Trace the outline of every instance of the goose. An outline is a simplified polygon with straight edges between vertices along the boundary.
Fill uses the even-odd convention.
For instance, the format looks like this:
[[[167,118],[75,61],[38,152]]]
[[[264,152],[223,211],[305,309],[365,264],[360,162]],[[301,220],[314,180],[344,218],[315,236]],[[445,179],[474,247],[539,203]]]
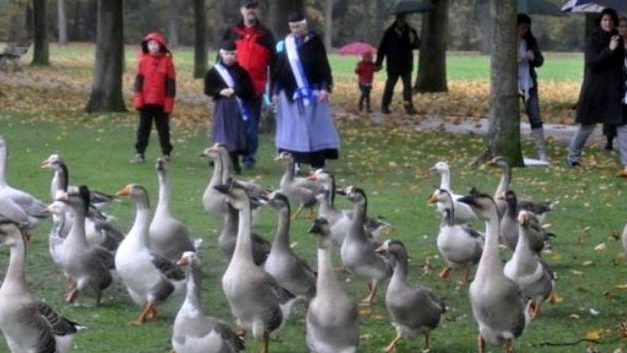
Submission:
[[[227,202],[227,212],[224,218],[224,224],[218,240],[218,245],[220,250],[224,254],[228,261],[230,261],[234,253],[237,239],[239,219],[239,211],[229,204]],[[271,250],[272,244],[256,232],[251,232],[252,244],[252,254],[255,265],[260,266],[264,264]]]
[[[185,299],[177,314],[173,326],[172,341],[173,352],[180,353],[236,353],[244,350],[244,341],[223,321],[203,314],[200,300],[201,286],[200,262],[195,252],[185,251],[176,264],[183,267],[186,275],[186,294]]]
[[[454,194],[450,186],[450,168],[447,162],[443,161],[439,161],[430,169],[440,174],[441,180],[439,189],[447,190],[451,195],[452,199],[455,204],[454,223],[457,224],[466,224],[474,222],[477,218],[477,217],[469,206],[463,203],[456,201],[464,195]],[[444,218],[445,214],[445,207],[441,202],[437,202],[436,205],[438,210]]]
[[[516,195],[513,191],[508,190],[502,198],[506,204],[506,210],[504,215],[501,220],[500,231],[501,229],[501,239],[513,252],[516,249],[520,231],[518,218],[520,210]],[[526,217],[528,219],[527,232],[527,244],[535,254],[540,254],[544,246],[545,240],[548,240],[548,235],[538,219],[535,215],[528,211]]]
[[[12,220],[2,219],[0,223],[0,246],[4,245],[10,247],[10,258],[8,268],[0,289],[0,328],[11,353],[31,352],[52,352],[65,353],[69,352],[74,336],[79,330],[84,329],[79,324],[59,315],[47,304],[35,298],[30,292],[25,277],[26,247],[26,236]]]
[[[505,202],[500,199],[510,188],[512,177],[512,170],[506,158],[501,156],[497,156],[488,162],[488,165],[500,168],[502,171],[502,175],[496,191],[493,197],[497,204],[498,210],[500,215],[503,215],[507,207]],[[518,200],[519,209],[528,211],[534,214],[542,224],[546,216],[551,210],[551,205],[548,203],[541,203],[524,200]]]
[[[78,186],[73,185],[69,185],[69,171],[66,163],[60,154],[52,154],[45,160],[41,162],[41,168],[46,169],[51,169],[53,172],[50,188],[51,196],[51,200],[55,200],[58,196],[58,191],[73,192],[78,192]],[[100,210],[104,209],[108,205],[115,200],[115,196],[99,191],[90,189],[90,206]]]
[[[274,160],[282,162],[285,164],[285,171],[281,178],[279,186],[281,191],[295,203],[298,203],[299,207],[294,214],[294,218],[296,218],[304,208],[312,209],[316,204],[317,202],[315,195],[322,190],[315,183],[303,177],[295,177],[295,162],[293,156],[288,152],[281,152]]]
[[[433,194],[429,202],[442,204],[444,213],[437,238],[437,245],[440,252],[447,263],[446,267],[439,273],[440,277],[446,279],[454,267],[460,267],[464,268],[464,274],[460,283],[464,285],[468,283],[470,267],[478,263],[483,250],[485,239],[484,235],[469,227],[464,225],[459,225],[454,222],[456,210],[452,195],[445,189],[437,189]]]
[[[422,333],[425,337],[425,349],[429,350],[429,333],[439,325],[443,315],[446,311],[446,307],[442,300],[425,287],[419,285],[415,287],[409,283],[407,278],[408,272],[408,254],[403,242],[394,240],[387,240],[376,250],[391,256],[394,260],[394,271],[386,292],[386,307],[396,331],[396,336],[393,340],[384,350],[388,353],[395,352],[397,343],[403,338],[414,338]]]
[[[316,289],[316,274],[306,261],[296,255],[290,246],[290,217],[291,210],[288,198],[280,192],[276,191],[268,195],[268,199],[262,199],[262,202],[273,208],[278,214],[278,223],[272,248],[264,264],[264,270],[275,278],[280,285],[295,295],[305,298],[307,302],[315,295]]]
[[[230,180],[228,184],[218,185],[214,187],[226,195],[226,200],[239,211],[239,222],[236,247],[230,262],[222,277],[222,288],[236,322],[243,329],[250,332],[255,339],[262,340],[264,345],[263,352],[268,353],[270,338],[274,339],[287,320],[292,307],[296,299],[293,294],[280,286],[273,277],[261,268],[254,264],[252,257],[252,243],[250,233],[251,213],[250,206],[251,200],[246,192],[245,187],[235,180]]]
[[[469,204],[473,209],[479,218],[486,221],[486,242],[477,269],[475,277],[469,288],[469,297],[474,319],[478,324],[479,328],[478,341],[478,353],[485,353],[486,342],[493,345],[503,346],[507,352],[513,352],[513,341],[523,333],[530,320],[530,301],[522,296],[516,284],[504,275],[502,262],[499,256],[499,216],[496,204],[490,196],[482,193],[474,193],[460,199],[460,201]]]
[[[187,251],[196,251],[194,244],[190,238],[190,233],[188,228],[181,222],[172,216],[170,209],[170,205],[171,187],[167,171],[167,163],[163,158],[157,159],[155,167],[157,172],[159,188],[159,195],[157,205],[151,222],[149,228],[149,240],[150,248],[152,252],[167,259],[172,262],[178,261],[183,253]]]
[[[375,252],[376,248],[376,244],[367,237],[364,228],[364,224],[367,212],[367,198],[364,190],[353,186],[349,186],[340,193],[345,194],[349,201],[353,203],[353,217],[348,228],[346,237],[341,247],[340,252],[343,263],[354,273],[358,276],[369,280],[369,292],[364,301],[369,304],[374,304],[376,300],[376,295],[379,282],[388,278],[392,275],[392,264],[387,258]]]
[[[185,273],[173,263],[161,256],[152,253],[148,247],[148,233],[150,218],[150,209],[147,191],[143,186],[136,184],[128,184],[115,195],[131,197],[136,202],[136,216],[132,227],[120,245],[115,257],[116,268],[132,299],[135,303],[143,307],[141,314],[129,324],[140,325],[147,321],[155,318],[157,314],[156,305],[174,295],[178,295],[184,287],[185,281]]]
[[[21,190],[12,187],[7,183],[6,176],[6,171],[8,155],[8,147],[4,138],[0,135],[0,213],[24,225],[26,231],[34,229],[39,224],[51,215],[46,210],[46,205],[41,201],[30,194]]]
[[[330,224],[325,218],[317,217],[314,221],[308,232],[317,236],[317,259],[318,265],[317,288],[316,294],[309,304],[306,316],[306,343],[311,353],[356,353],[359,341],[359,312],[358,307],[341,287],[337,280],[332,260],[331,245],[332,247]]]
[[[113,252],[117,249],[117,247],[123,238],[123,234],[112,225],[107,215],[98,210],[112,201],[114,197],[101,192],[90,190],[90,206],[85,219],[85,230],[87,241],[92,245],[99,245]],[[59,154],[53,154],[41,163],[41,167],[53,170],[53,175],[50,187],[51,199],[55,200],[69,192],[78,193],[79,186],[69,185],[69,171],[67,166]],[[69,232],[72,224],[73,213],[62,207],[57,207],[52,215],[53,221],[52,233],[56,232],[56,235],[50,234],[53,237],[48,239],[58,238],[65,238]],[[93,205],[92,202],[96,202],[100,205]]]
[[[70,280],[68,292],[65,298],[66,302],[72,303],[82,290],[90,290],[96,294],[96,305],[100,304],[102,293],[112,282],[111,270],[115,268],[113,253],[105,248],[89,244],[86,238],[85,229],[85,220],[89,207],[89,189],[85,186],[79,186],[79,193],[70,193],[55,202],[67,205],[73,215],[71,228],[66,238],[55,247],[53,259],[63,270]],[[63,206],[51,206],[54,208]]]
[[[526,211],[520,211],[518,216],[519,228],[519,239],[512,257],[506,264],[504,268],[504,275],[516,283],[525,298],[531,298],[532,303],[531,308],[531,317],[534,318],[539,314],[541,303],[549,298],[554,288],[554,281],[553,272],[542,262],[538,258],[531,248],[529,236],[535,231],[530,228],[532,218],[531,214]]]

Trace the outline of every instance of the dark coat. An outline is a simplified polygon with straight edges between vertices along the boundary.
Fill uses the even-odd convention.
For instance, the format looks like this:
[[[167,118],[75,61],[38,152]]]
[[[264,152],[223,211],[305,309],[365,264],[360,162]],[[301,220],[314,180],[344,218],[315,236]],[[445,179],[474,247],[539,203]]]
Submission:
[[[313,89],[323,89],[329,92],[332,92],[333,80],[330,65],[327,56],[326,50],[320,37],[314,33],[310,32],[306,37],[299,49],[299,55],[305,75]],[[297,84],[293,75],[287,54],[284,41],[277,44],[277,57],[275,66],[271,81],[274,85],[273,92],[276,93],[281,90],[285,90],[288,99],[292,100],[293,95],[297,87]]]
[[[224,65],[224,66],[233,78],[235,95],[246,102],[253,97],[254,93],[251,80],[248,74],[242,67],[236,63],[231,66]],[[205,75],[204,88],[204,93],[216,100],[226,98],[219,94],[221,90],[228,87],[216,69],[212,67]]]
[[[534,55],[534,60],[529,60],[529,67],[530,75],[533,81],[535,87],[537,87],[537,74],[535,68],[541,67],[544,62],[544,58],[540,50],[535,37],[531,35],[527,31],[527,34],[522,38],[526,40],[528,50],[532,51]]]
[[[380,67],[384,59],[387,58],[386,67],[388,73],[404,74],[412,71],[414,58],[413,53],[413,49],[419,49],[421,44],[420,40],[415,29],[406,24],[400,32],[395,29],[396,22],[389,27],[385,31],[377,52],[377,56],[376,65]],[[413,34],[414,41],[410,41],[410,33]]]
[[[585,73],[576,114],[576,122],[585,125],[598,123],[617,124],[622,123],[622,112],[621,101],[623,89],[623,63],[624,51],[620,46],[613,51],[609,49],[610,37],[617,34],[616,30],[606,32],[598,28],[586,39],[585,60]]]

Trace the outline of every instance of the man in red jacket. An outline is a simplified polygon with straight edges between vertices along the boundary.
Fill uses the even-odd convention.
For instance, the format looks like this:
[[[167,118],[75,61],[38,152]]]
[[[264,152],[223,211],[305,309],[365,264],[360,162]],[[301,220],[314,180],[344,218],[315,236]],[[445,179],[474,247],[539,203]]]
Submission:
[[[242,0],[240,10],[243,21],[228,29],[224,35],[223,40],[230,40],[235,42],[237,52],[236,57],[239,65],[245,69],[252,81],[255,94],[253,99],[248,102],[247,107],[249,118],[245,121],[246,129],[246,151],[243,156],[242,164],[247,168],[253,168],[256,162],[256,152],[258,148],[258,128],[263,96],[268,79],[268,74],[274,64],[275,57],[274,53],[275,41],[271,32],[259,22],[258,15],[259,4],[257,0]]]
[[[138,61],[138,67],[134,85],[134,92],[133,105],[139,112],[139,122],[137,132],[137,140],[135,145],[136,155],[129,161],[134,164],[145,162],[145,157],[144,153],[148,144],[153,119],[157,129],[162,152],[162,158],[169,160],[173,148],[170,141],[169,117],[173,107],[176,87],[175,72],[171,54],[166,45],[163,37],[159,32],[148,33],[141,43],[141,51]]]

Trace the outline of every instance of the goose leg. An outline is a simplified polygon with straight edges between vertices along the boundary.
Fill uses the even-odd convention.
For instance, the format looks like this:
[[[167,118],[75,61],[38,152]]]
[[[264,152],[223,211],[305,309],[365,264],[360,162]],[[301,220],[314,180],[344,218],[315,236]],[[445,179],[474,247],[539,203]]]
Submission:
[[[144,309],[140,315],[136,320],[130,322],[131,325],[140,325],[147,321],[147,317],[154,309],[154,302],[150,301],[146,305]]]
[[[264,331],[263,338],[264,347],[263,348],[262,353],[269,353],[269,333],[266,329],[266,331]]]
[[[478,353],[485,353],[485,345],[486,347],[485,341],[480,332],[477,337],[478,349]]]
[[[75,300],[78,295],[77,283],[74,281],[72,281],[69,288],[68,287],[68,292],[66,295],[65,300],[67,303],[71,303]]]
[[[158,314],[158,311],[156,305],[153,305],[151,311],[147,313],[146,320],[151,320],[155,318]]]
[[[541,307],[541,303],[538,301],[533,301],[530,307],[530,315],[531,319],[535,319],[539,316]]]
[[[447,279],[450,274],[452,267],[451,266],[447,264],[443,270],[439,273],[439,277],[443,279]]]
[[[463,286],[464,286],[469,283],[470,271],[470,269],[467,265],[464,270],[464,272],[462,278],[458,283]]]
[[[99,306],[101,302],[102,295],[102,291],[101,290],[97,290],[96,293],[96,306]]]
[[[387,346],[386,345],[385,352],[388,353],[392,353],[396,352],[397,344],[397,342],[401,340],[402,338],[402,336],[398,331],[396,336],[391,343]]]
[[[429,333],[425,333],[425,346],[424,350],[428,351],[429,350],[430,342],[430,338]]]
[[[377,280],[373,280],[368,284],[369,290],[369,292],[367,296],[363,301],[369,303],[367,304],[372,305],[377,302],[376,301],[376,297],[378,286],[378,282]]]
[[[247,331],[243,328],[238,328],[235,332],[235,334],[243,339],[246,337]]]
[[[296,220],[298,216],[302,211],[304,206],[302,205],[304,204],[300,204],[299,208],[296,211],[293,215],[292,217],[293,221],[295,218]]]
[[[512,353],[514,352],[513,345],[513,340],[511,339],[506,339],[504,343],[504,348],[506,353]]]

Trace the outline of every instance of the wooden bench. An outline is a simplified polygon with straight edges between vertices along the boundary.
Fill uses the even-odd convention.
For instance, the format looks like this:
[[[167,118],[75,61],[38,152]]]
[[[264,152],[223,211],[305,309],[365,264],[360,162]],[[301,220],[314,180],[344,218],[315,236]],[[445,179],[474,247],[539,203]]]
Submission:
[[[26,54],[30,46],[30,44],[21,45],[17,44],[7,44],[7,45],[1,53],[0,51],[0,70],[5,72],[14,71],[22,71],[22,65],[21,60],[22,56]]]

